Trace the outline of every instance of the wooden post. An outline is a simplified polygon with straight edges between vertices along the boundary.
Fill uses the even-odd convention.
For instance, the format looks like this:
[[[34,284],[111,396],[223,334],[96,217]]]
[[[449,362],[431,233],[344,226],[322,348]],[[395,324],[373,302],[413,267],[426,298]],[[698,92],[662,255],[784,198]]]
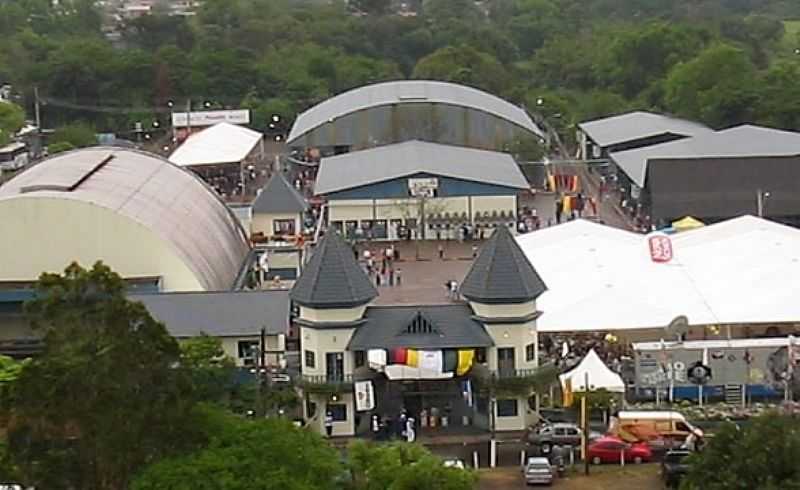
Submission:
[[[585,379],[583,396],[581,400],[582,427],[583,431],[582,438],[582,452],[584,463],[584,471],[585,475],[589,475],[588,439],[588,425],[587,400],[587,396],[589,392],[589,375],[587,371],[585,374]]]

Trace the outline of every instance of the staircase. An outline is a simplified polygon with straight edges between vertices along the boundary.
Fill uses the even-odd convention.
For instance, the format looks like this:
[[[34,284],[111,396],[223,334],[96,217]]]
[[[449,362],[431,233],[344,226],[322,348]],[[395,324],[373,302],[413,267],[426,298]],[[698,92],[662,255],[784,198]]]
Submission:
[[[743,405],[743,386],[739,384],[726,384],[724,387],[724,396],[726,404],[733,405]]]

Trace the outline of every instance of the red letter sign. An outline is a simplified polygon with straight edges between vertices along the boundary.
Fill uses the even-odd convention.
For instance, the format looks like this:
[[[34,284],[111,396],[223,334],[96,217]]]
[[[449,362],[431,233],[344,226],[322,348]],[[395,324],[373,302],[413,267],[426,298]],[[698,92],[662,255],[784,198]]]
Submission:
[[[652,261],[659,263],[668,263],[673,257],[673,252],[670,237],[663,235],[657,235],[649,238],[649,248]]]

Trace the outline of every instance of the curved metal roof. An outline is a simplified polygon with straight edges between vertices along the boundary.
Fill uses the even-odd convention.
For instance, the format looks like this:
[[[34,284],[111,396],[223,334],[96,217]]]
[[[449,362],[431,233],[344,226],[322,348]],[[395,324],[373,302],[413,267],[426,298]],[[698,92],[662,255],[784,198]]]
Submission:
[[[0,202],[17,198],[37,197],[80,201],[109,209],[146,227],[170,245],[206,290],[225,290],[231,287],[249,251],[246,235],[239,222],[217,195],[198,177],[153,154],[127,149],[111,147],[94,147],[57,155],[30,168],[0,187]]]
[[[379,106],[406,103],[439,103],[465,107],[488,113],[508,121],[541,137],[543,133],[524,110],[498,97],[474,88],[447,82],[416,80],[404,80],[379,83],[357,88],[333,97],[305,111],[298,116],[287,139],[289,143],[310,131],[330,121],[354,112]]]

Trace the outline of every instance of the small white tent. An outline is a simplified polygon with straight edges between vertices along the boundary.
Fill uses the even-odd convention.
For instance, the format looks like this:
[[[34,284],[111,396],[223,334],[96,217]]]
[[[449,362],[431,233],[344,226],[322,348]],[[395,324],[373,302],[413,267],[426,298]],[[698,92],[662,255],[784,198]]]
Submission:
[[[620,375],[609,369],[592,348],[576,367],[558,377],[563,388],[568,380],[571,380],[571,387],[573,392],[581,392],[586,391],[585,382],[587,372],[589,380],[589,390],[603,389],[613,392],[625,393],[625,385]]]

